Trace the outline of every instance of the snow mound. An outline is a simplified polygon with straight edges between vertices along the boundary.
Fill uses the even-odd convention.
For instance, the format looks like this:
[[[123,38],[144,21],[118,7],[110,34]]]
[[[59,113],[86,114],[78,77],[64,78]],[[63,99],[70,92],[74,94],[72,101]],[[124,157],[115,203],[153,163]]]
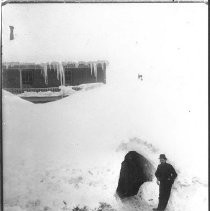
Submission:
[[[22,99],[16,95],[12,94],[12,93],[7,91],[3,89],[2,92],[2,98],[3,108],[10,105],[11,106],[13,106],[13,104],[17,104],[27,105],[31,104],[29,105],[33,104],[29,102]]]
[[[63,4],[59,7],[54,4],[50,6],[39,5],[30,7],[9,5],[4,8],[3,35],[4,61],[35,62],[74,60],[95,60],[107,58],[110,64],[107,69],[107,85],[86,91],[82,91],[60,100],[45,104],[32,104],[7,93],[3,100],[4,204],[7,211],[11,210],[38,211],[49,210],[54,211],[86,209],[86,205],[90,211],[99,209],[99,202],[109,204],[98,210],[112,209],[120,211],[144,211],[151,210],[152,206],[157,204],[157,187],[155,181],[143,184],[138,195],[121,202],[115,196],[120,170],[121,163],[128,151],[135,150],[149,160],[154,166],[158,166],[158,158],[160,153],[166,154],[168,161],[177,169],[178,177],[174,184],[168,208],[171,211],[206,211],[208,207],[208,97],[208,20],[208,9],[205,4],[178,4],[150,5],[146,4],[114,5],[99,5]],[[8,27],[13,22],[17,34],[12,42],[8,39],[9,35]],[[138,74],[142,75],[142,80],[138,80]],[[156,17],[151,19],[151,13]]]
[[[6,210],[71,210],[77,206],[82,207],[87,206],[90,211],[98,208],[100,202],[108,203],[113,210],[150,210],[157,202],[157,187],[154,181],[143,185],[139,191],[139,195],[130,199],[123,203],[116,199],[115,194],[119,176],[121,163],[128,151],[134,150],[146,157],[154,166],[158,166],[158,155],[163,152],[168,156],[169,162],[174,165],[178,173],[178,178],[174,185],[169,209],[176,211],[181,210],[194,211],[193,201],[197,198],[197,203],[205,210],[207,206],[207,186],[205,175],[201,164],[200,172],[196,171],[195,162],[201,162],[202,158],[195,157],[193,153],[203,153],[195,140],[202,130],[195,130],[190,122],[196,116],[186,116],[180,125],[173,121],[169,121],[169,118],[179,121],[176,117],[184,113],[175,110],[173,115],[166,110],[158,96],[147,92],[153,98],[143,95],[150,85],[135,84],[131,87],[100,86],[96,89],[91,89],[90,91],[78,92],[70,97],[47,104],[34,105],[6,92],[3,102],[4,110],[4,172],[5,206]],[[191,126],[192,135],[187,132],[181,134],[185,141],[183,146],[183,139],[178,139],[172,135],[174,130],[178,131],[185,125]],[[183,153],[188,153],[188,158],[182,159]],[[187,147],[190,143],[191,151]],[[198,195],[199,190],[203,193]],[[167,127],[167,132],[163,129]]]

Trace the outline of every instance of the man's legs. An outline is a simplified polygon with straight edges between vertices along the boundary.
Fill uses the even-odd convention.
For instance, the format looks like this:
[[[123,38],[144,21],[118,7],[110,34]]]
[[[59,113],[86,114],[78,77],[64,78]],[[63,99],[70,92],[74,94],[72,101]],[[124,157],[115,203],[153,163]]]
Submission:
[[[167,184],[166,187],[165,192],[166,190],[165,195],[165,197],[163,203],[163,211],[165,209],[168,203],[168,201],[170,197],[171,190],[172,186],[172,184]]]
[[[170,184],[161,182],[159,188],[159,199],[158,210],[165,210],[166,207],[169,199],[172,185]]]
[[[164,188],[165,190],[164,183],[160,182],[159,189],[159,201],[158,208],[156,209],[161,210],[162,210],[163,204],[164,204],[164,200],[165,196],[164,197],[165,193],[165,192]]]

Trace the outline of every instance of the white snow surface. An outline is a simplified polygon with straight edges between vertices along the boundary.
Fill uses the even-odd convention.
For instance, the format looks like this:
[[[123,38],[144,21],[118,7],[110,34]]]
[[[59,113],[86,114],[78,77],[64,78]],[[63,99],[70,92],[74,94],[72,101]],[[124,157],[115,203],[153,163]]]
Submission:
[[[156,206],[158,197],[158,187],[155,182],[145,183],[141,188],[139,195],[122,204],[114,196],[118,181],[121,163],[129,150],[135,150],[143,155],[156,166],[158,165],[158,155],[163,152],[168,156],[169,162],[174,165],[179,175],[174,187],[169,204],[169,210],[207,210],[207,129],[204,109],[192,107],[190,113],[187,107],[179,108],[184,103],[179,100],[175,108],[172,102],[165,103],[160,92],[153,88],[153,84],[147,84],[136,80],[131,87],[119,87],[111,85],[107,85],[87,91],[78,93],[58,101],[42,105],[33,104],[20,99],[4,91],[3,103],[4,137],[4,183],[5,205],[6,210],[70,210],[77,205],[85,205],[92,209],[98,206],[98,202],[106,202],[117,210],[150,210],[152,206]],[[63,200],[67,203],[64,207]]]
[[[3,53],[3,61],[35,62],[68,61],[74,60],[82,61],[104,59],[109,61],[107,72],[107,84],[98,88],[76,93],[61,100],[45,104],[34,104],[25,101],[3,90],[3,127],[4,171],[4,203],[6,211],[70,210],[77,205],[85,205],[92,209],[98,207],[98,202],[105,202],[120,211],[145,211],[157,206],[158,194],[158,187],[154,181],[143,184],[138,195],[122,203],[114,196],[118,181],[121,164],[126,153],[131,150],[135,150],[143,155],[153,163],[156,168],[158,164],[158,157],[160,153],[165,153],[169,162],[177,169],[178,177],[174,185],[169,203],[168,210],[173,211],[206,211],[208,207],[208,111],[208,79],[208,10],[206,4],[135,4],[79,5],[59,6],[54,4],[49,7],[42,3],[42,5],[24,6],[6,5],[3,9]],[[15,39],[9,42],[8,25],[14,25]],[[137,79],[138,73],[143,75],[143,81]]]

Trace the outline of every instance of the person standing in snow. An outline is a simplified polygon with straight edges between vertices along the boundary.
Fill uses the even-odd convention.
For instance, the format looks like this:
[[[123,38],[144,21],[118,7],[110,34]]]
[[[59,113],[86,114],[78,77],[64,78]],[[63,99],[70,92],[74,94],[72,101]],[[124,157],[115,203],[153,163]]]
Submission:
[[[159,202],[158,207],[153,209],[155,211],[161,211],[165,210],[166,207],[169,199],[172,186],[177,176],[177,174],[175,170],[171,164],[166,163],[167,158],[166,157],[164,154],[161,154],[159,158],[160,159],[160,163],[155,173],[155,175],[157,179],[157,183],[159,186]]]

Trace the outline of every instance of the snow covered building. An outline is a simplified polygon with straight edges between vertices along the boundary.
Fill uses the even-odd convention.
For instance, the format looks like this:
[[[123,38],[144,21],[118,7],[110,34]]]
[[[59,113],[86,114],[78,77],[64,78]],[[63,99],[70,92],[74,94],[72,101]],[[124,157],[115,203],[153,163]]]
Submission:
[[[8,63],[3,63],[2,70],[3,88],[13,93],[20,93],[25,91],[36,90],[36,89],[43,90],[59,89],[57,88],[62,85],[67,86],[76,86],[81,84],[92,83],[106,83],[106,67],[108,63],[107,61],[97,61],[95,62],[56,62],[36,64],[34,63],[16,63],[12,62]]]

